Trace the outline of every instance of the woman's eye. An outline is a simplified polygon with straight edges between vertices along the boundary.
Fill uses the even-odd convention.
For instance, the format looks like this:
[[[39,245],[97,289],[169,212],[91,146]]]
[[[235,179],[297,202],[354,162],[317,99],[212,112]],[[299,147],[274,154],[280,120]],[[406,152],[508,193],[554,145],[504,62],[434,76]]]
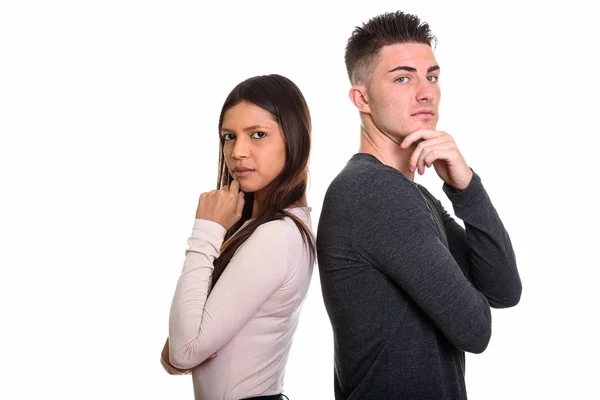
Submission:
[[[261,139],[267,136],[265,132],[259,131],[258,132],[254,132],[251,136],[253,138],[257,139]]]
[[[223,135],[223,137],[224,141],[230,141],[235,139],[235,136],[232,134],[227,134]]]

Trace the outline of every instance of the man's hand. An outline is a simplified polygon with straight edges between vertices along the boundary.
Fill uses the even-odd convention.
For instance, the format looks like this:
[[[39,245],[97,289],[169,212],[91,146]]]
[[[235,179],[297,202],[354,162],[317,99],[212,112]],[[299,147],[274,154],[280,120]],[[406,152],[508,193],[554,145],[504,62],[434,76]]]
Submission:
[[[239,191],[239,182],[235,180],[229,186],[225,186],[219,190],[214,190],[210,192],[201,194],[196,213],[196,218],[208,220],[218,223],[228,230],[237,222],[241,219],[245,200],[243,192]]]
[[[458,190],[462,190],[466,189],[472,179],[473,173],[458,149],[454,140],[450,135],[445,132],[425,129],[419,129],[405,137],[400,146],[402,149],[406,149],[416,142],[420,140],[409,160],[409,168],[412,173],[418,170],[419,175],[423,175],[425,168],[433,165],[435,170],[438,175],[444,182]]]

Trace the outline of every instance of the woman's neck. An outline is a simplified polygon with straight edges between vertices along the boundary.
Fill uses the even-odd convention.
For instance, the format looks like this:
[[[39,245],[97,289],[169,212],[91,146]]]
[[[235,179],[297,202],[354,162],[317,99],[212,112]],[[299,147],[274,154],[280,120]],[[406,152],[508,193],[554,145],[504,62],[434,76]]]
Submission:
[[[263,212],[264,208],[264,203],[265,199],[263,194],[259,192],[255,192],[254,196],[252,212],[251,218],[255,218]],[[300,199],[285,207],[286,208],[307,207],[307,203],[306,194],[304,194]]]

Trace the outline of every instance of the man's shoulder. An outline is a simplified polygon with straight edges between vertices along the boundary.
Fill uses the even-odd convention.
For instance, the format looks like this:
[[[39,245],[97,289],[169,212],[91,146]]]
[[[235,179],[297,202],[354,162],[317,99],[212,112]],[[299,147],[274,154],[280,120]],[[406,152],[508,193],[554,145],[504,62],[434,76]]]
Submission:
[[[350,190],[358,192],[366,192],[379,189],[383,186],[391,184],[395,187],[411,187],[413,186],[409,179],[400,172],[388,166],[383,164],[370,155],[362,153],[358,153],[353,156],[333,180],[329,186],[329,191],[333,191],[342,190],[346,191]]]

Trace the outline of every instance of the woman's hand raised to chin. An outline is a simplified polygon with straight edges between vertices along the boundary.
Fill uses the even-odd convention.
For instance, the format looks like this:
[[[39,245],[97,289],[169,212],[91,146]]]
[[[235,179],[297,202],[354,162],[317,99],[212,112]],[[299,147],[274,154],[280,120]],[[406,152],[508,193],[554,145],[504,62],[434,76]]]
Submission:
[[[201,194],[196,213],[196,218],[208,220],[218,223],[228,230],[237,222],[241,219],[244,206],[244,193],[239,190],[239,182],[235,180],[230,185],[222,187],[221,189]]]

